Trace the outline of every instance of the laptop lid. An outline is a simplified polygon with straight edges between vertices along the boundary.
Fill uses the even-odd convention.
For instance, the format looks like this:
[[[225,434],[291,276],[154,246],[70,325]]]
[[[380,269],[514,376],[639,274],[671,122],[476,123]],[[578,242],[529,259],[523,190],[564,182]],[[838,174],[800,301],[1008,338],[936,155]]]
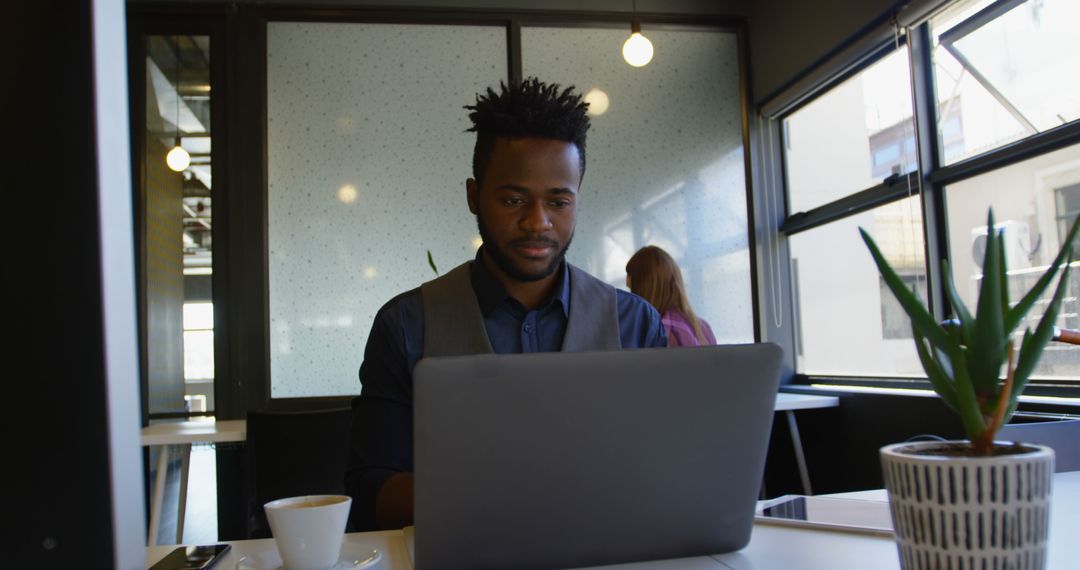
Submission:
[[[781,350],[773,344],[670,348],[602,352],[489,355],[423,359],[414,369],[415,557],[417,570],[465,568],[562,568],[732,552],[748,544],[765,458],[779,378]]]

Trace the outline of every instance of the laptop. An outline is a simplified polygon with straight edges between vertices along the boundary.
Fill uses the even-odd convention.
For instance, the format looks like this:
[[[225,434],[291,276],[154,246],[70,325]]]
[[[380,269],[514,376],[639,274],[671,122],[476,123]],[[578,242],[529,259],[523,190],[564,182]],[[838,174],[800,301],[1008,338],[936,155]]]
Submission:
[[[766,455],[782,353],[776,344],[755,344],[668,349],[664,348],[603,352],[484,355],[423,359],[414,369],[415,569],[565,568],[706,555],[734,551],[748,544]]]

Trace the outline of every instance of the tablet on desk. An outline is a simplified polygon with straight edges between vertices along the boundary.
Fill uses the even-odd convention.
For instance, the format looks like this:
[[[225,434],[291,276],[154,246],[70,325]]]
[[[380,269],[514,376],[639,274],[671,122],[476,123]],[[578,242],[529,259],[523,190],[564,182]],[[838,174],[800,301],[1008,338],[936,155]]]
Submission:
[[[829,529],[883,536],[893,536],[893,528],[888,503],[883,501],[814,496],[787,495],[775,499],[759,502],[755,517],[756,521],[772,524],[802,527]]]

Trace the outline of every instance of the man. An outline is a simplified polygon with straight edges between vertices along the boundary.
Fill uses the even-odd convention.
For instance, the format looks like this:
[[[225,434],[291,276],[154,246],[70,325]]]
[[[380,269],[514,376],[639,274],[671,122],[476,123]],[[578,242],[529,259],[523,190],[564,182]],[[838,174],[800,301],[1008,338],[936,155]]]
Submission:
[[[468,207],[476,217],[483,243],[475,259],[432,281],[392,299],[376,314],[359,374],[364,389],[354,403],[354,425],[346,487],[353,499],[351,529],[398,528],[412,522],[412,370],[420,357],[488,353],[596,350],[664,346],[668,343],[658,313],[641,298],[609,286],[563,260],[575,231],[578,191],[585,168],[585,140],[590,121],[580,95],[533,79],[478,95],[469,115],[477,135],[473,159],[473,178],[466,181]]]

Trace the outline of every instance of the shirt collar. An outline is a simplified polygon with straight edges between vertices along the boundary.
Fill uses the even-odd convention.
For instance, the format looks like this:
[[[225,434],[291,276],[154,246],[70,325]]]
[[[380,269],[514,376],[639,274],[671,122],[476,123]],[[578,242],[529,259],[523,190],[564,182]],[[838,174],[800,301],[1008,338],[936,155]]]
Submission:
[[[481,259],[483,245],[477,252],[474,260],[470,264],[470,271],[473,288],[482,314],[486,317],[503,301],[512,298],[484,265]],[[557,301],[561,304],[563,315],[568,318],[569,296],[569,272],[564,258],[557,269],[556,286],[548,300],[541,304],[540,308],[546,307],[551,303]]]

